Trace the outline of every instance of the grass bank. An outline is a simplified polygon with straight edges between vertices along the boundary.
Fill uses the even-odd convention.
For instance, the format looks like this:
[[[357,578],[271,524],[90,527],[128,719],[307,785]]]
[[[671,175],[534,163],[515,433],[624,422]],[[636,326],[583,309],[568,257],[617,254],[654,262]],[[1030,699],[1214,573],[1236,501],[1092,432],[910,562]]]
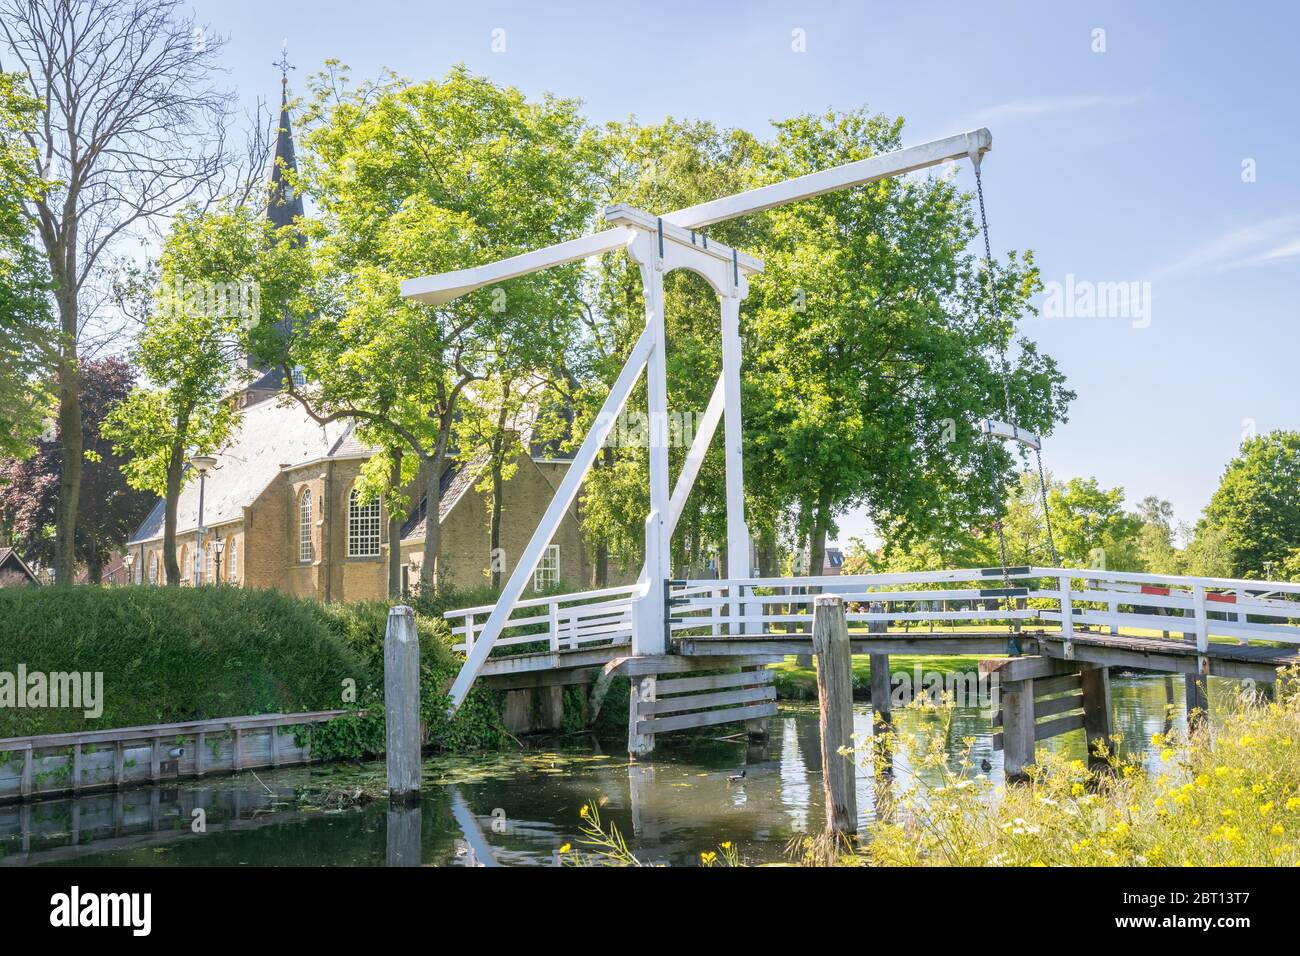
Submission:
[[[0,589],[0,738],[254,714],[357,707],[366,715],[334,721],[316,734],[319,756],[358,756],[382,751],[383,638],[388,609],[386,602],[324,605],[278,592],[219,586],[198,588],[88,587]],[[454,750],[494,746],[507,739],[500,724],[496,700],[487,691],[475,691],[453,721],[443,715],[443,688],[460,666],[446,623],[437,617],[419,616],[423,703],[430,746]],[[12,694],[19,664],[30,674],[78,673],[102,674],[101,713],[87,717],[85,707],[53,706],[18,707],[4,703],[5,674],[10,675]]]

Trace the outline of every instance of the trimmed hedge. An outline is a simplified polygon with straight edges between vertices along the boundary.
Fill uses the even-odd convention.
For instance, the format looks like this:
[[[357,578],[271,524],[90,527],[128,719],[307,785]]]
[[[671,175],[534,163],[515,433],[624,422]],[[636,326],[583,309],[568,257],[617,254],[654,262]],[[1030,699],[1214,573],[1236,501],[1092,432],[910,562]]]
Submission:
[[[359,756],[382,751],[383,638],[389,605],[383,602],[325,605],[273,591],[220,586],[198,588],[85,586],[0,589],[0,671],[15,673],[20,663],[30,672],[103,672],[103,715],[88,721],[80,708],[0,708],[0,737],[256,714],[350,707],[369,708],[370,716],[336,721],[317,731],[319,756]],[[449,749],[498,745],[505,737],[492,696],[483,691],[472,694],[453,722],[443,715],[443,687],[460,667],[447,626],[440,620],[418,617],[422,664],[422,708],[427,716],[429,744]],[[346,681],[355,682],[356,702],[344,700]]]

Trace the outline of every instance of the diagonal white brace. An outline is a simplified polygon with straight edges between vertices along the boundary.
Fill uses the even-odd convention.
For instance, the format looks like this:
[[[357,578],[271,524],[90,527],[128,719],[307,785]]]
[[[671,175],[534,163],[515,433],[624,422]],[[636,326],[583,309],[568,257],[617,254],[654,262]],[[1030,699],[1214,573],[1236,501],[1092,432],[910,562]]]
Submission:
[[[674,531],[723,413],[724,401],[724,377],[720,374],[708,404],[696,430],[685,461],[680,471],[669,503],[668,534],[670,538]]]
[[[493,609],[478,635],[450,690],[452,713],[460,706],[487,658],[504,625],[532,576],[545,548],[550,542],[576,495],[597,453],[605,441],[631,391],[647,362],[653,344],[652,333],[648,329],[642,333],[614,384],[524,551],[509,577]]]

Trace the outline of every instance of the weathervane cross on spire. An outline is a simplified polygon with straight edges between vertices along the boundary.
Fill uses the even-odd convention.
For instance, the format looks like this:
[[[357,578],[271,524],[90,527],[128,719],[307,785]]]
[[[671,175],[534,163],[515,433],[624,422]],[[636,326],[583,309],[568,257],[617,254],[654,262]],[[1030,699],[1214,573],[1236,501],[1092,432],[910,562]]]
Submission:
[[[287,56],[287,37],[282,43],[282,49],[281,56],[278,62],[272,64],[279,68],[282,74],[282,89],[287,95],[287,82],[288,72],[297,67],[289,63]]]

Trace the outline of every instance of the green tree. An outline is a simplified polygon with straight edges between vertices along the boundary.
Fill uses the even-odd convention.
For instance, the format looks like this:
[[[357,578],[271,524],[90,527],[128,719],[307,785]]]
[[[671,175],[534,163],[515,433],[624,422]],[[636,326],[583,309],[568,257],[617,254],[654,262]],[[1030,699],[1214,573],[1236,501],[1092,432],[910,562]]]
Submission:
[[[1197,554],[1208,552],[1211,539],[1222,556],[1224,573],[1237,577],[1263,577],[1267,561],[1279,568],[1300,545],[1300,431],[1276,430],[1243,442],[1238,454],[1228,463],[1220,483],[1197,526],[1196,539],[1207,538],[1206,543],[1196,545]]]
[[[1139,563],[1142,569],[1150,573],[1163,574],[1186,574],[1186,555],[1174,545],[1174,514],[1172,504],[1155,496],[1147,496],[1138,505],[1137,516],[1141,523],[1137,533],[1136,546]]]
[[[1096,567],[1114,570],[1136,570],[1139,566],[1136,543],[1140,520],[1124,510],[1124,492],[1122,488],[1103,489],[1095,478],[1073,478],[1064,484],[1050,489],[1048,499],[1057,546],[1066,565],[1076,567]]]
[[[862,503],[875,525],[899,543],[992,521],[1013,461],[1001,447],[987,443],[973,427],[977,418],[1003,414],[1003,382],[996,353],[1011,342],[1014,320],[1028,311],[1039,280],[1030,255],[1011,252],[986,274],[967,248],[976,235],[970,198],[942,177],[919,180],[894,178],[782,207],[768,213],[761,254],[767,270],[753,282],[754,310],[747,325],[747,477],[756,489],[797,503],[810,540],[811,566],[818,567],[837,514]],[[765,177],[780,180],[896,149],[902,144],[902,121],[860,111],[798,117],[777,123],[777,136],[767,151]],[[1022,339],[1011,364],[1008,387],[1014,414],[1021,425],[1046,434],[1061,420],[1071,397],[1054,362]],[[1003,321],[989,318],[991,293]]]
[[[402,299],[399,284],[403,279],[482,264],[577,235],[590,219],[589,159],[576,102],[549,97],[530,102],[518,89],[499,87],[459,66],[440,80],[411,84],[391,76],[353,89],[345,67],[332,63],[312,81],[299,183],[319,213],[303,225],[317,266],[312,321],[297,324],[282,362],[302,369],[308,384],[288,389],[320,422],[348,417],[364,424],[368,435],[385,447],[400,446],[418,464],[429,515],[439,514],[439,481],[454,451],[454,432],[467,387],[489,375],[500,342],[507,338],[524,363],[550,369],[560,344],[571,338],[578,267],[554,269],[433,307]],[[434,583],[441,532],[436,518],[427,522],[421,585]]]
[[[191,212],[175,218],[160,259],[160,281],[148,299],[147,316],[132,355],[148,382],[136,388],[107,417],[101,429],[120,453],[132,456],[124,468],[131,486],[160,495],[165,501],[163,553],[168,585],[181,583],[175,545],[178,497],[187,477],[186,460],[194,454],[209,454],[221,446],[238,417],[233,392],[247,372],[240,364],[252,336],[267,336],[306,282],[307,262],[294,236],[281,234],[255,210],[240,206],[224,206],[208,213]]]
[[[215,34],[196,44],[199,27],[181,0],[60,0],[56,2],[0,0],[0,69],[19,69],[30,94],[45,107],[40,122],[25,132],[32,172],[46,187],[24,198],[24,213],[39,242],[52,284],[53,309],[59,332],[50,362],[64,462],[60,476],[54,569],[57,583],[71,584],[76,569],[76,527],[85,448],[79,394],[80,361],[87,342],[105,342],[115,332],[95,320],[108,291],[109,261],[117,245],[157,218],[173,214],[188,202],[216,195],[218,182],[237,171],[224,136],[232,95],[216,86],[223,39]]]
[[[41,190],[41,180],[33,172],[33,149],[24,138],[32,132],[41,109],[38,101],[24,91],[20,78],[0,71],[0,457],[23,457],[30,453],[50,406],[47,369],[57,350],[56,331],[48,304],[46,275],[39,256],[30,242],[31,227],[23,211],[24,202],[32,200]]]

